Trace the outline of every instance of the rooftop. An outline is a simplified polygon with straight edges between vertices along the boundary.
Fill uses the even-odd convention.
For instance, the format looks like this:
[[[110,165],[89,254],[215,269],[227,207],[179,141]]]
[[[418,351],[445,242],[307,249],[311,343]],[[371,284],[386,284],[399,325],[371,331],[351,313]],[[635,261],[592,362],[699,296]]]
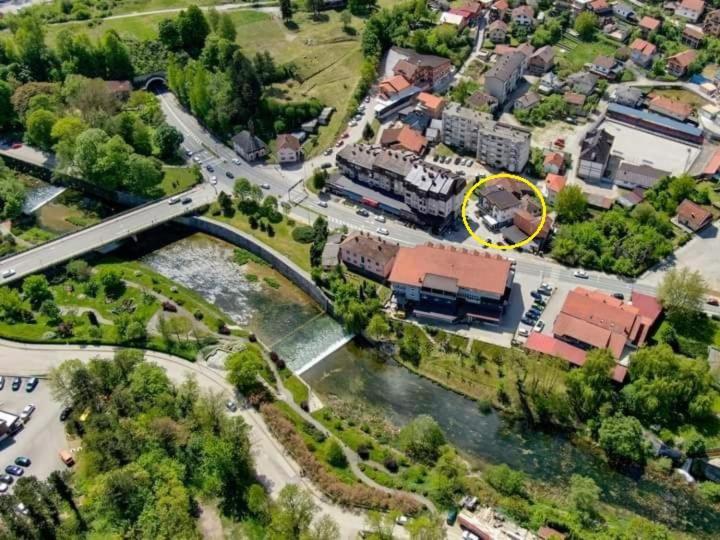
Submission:
[[[292,150],[296,152],[300,150],[301,146],[300,141],[294,136],[290,134],[281,134],[277,136],[276,142],[277,150],[284,149],[288,149]]]
[[[673,130],[695,137],[701,137],[703,133],[701,129],[692,125],[685,123],[651,112],[638,110],[615,103],[608,104],[607,112],[616,113],[636,118],[647,122],[654,123]]]
[[[704,208],[685,198],[677,207],[677,215],[687,221],[692,229],[696,230],[703,226],[708,220],[712,219],[712,213]]]
[[[693,49],[688,49],[667,58],[667,62],[671,61],[680,65],[685,69],[690,66],[697,56],[697,51]]]
[[[639,23],[639,27],[652,31],[656,30],[661,26],[661,21],[655,18],[647,16],[643,16]]]
[[[656,109],[669,112],[674,116],[678,116],[686,118],[692,114],[693,108],[690,104],[663,96],[654,96],[651,100],[649,105],[650,109]]]
[[[526,56],[520,52],[516,51],[509,54],[502,55],[493,66],[485,75],[486,79],[492,77],[505,81],[511,79],[521,68]]]
[[[392,260],[397,254],[399,250],[399,245],[389,242],[381,237],[360,231],[353,231],[340,245],[340,250],[352,250],[352,252],[378,262],[383,266]]]
[[[681,8],[694,11],[703,11],[706,3],[702,0],[683,0],[677,5]]]
[[[545,184],[548,190],[558,193],[560,191],[565,187],[567,181],[565,176],[556,174],[548,173],[545,179]]]

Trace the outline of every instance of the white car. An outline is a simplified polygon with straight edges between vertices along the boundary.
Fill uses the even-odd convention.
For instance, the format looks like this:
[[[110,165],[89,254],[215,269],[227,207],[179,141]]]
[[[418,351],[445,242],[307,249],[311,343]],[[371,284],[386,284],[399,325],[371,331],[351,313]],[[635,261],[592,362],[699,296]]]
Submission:
[[[233,158],[232,161],[235,165],[241,165],[241,162],[239,158]]]
[[[2,277],[5,278],[7,278],[13,276],[16,272],[16,270],[11,268],[11,269],[4,270],[2,273]]]
[[[327,156],[331,155],[333,151],[332,148],[327,148],[323,153],[323,155]]]
[[[527,329],[523,328],[520,328],[518,331],[518,335],[524,337],[528,337],[529,333]]]
[[[363,99],[364,103],[368,104],[370,101],[370,96],[366,96],[364,100]]]
[[[381,227],[376,229],[377,233],[383,235],[388,235],[389,233],[389,231],[385,228]]]
[[[216,185],[217,183],[217,178],[216,176],[212,176],[210,179],[210,183],[213,185]]]
[[[24,407],[20,415],[20,419],[24,421],[25,421],[29,420],[34,411],[35,411],[36,407],[34,404],[29,404]]]
[[[317,204],[319,207],[326,208],[328,207],[328,203],[325,201],[321,201],[323,200],[319,201],[318,202]]]
[[[386,222],[386,218],[384,216],[380,215],[376,215],[375,218],[376,221],[381,223],[385,223]]]
[[[538,320],[533,329],[536,332],[541,332],[544,328],[545,324],[542,320]]]
[[[576,270],[573,275],[578,278],[584,279],[588,279],[589,276],[588,276],[587,272],[586,272],[582,270]]]
[[[408,522],[408,517],[404,515],[401,515],[396,518],[396,523],[402,526],[405,526]]]
[[[8,491],[9,487],[10,486],[6,483],[2,482],[1,484],[0,482],[0,493],[4,493]]]
[[[194,156],[193,159],[196,163],[200,163],[201,162],[201,158],[198,156]]]
[[[270,188],[270,185],[267,183],[263,183],[262,185],[261,183],[261,188],[267,190],[271,189]]]
[[[349,127],[354,127],[358,125],[358,122],[355,120],[353,120],[349,122]]]

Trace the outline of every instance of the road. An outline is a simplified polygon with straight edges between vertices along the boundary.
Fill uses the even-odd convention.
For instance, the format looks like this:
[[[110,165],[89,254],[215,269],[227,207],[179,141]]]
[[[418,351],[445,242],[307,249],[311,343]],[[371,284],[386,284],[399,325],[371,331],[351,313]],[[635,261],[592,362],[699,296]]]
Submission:
[[[180,202],[171,204],[165,199],[130,210],[115,216],[96,225],[65,236],[4,259],[0,268],[2,272],[13,271],[6,277],[0,277],[0,283],[8,283],[27,275],[37,272],[111,243],[154,227],[158,224],[188,213],[216,199],[216,192],[210,184],[202,184],[182,194],[182,198],[189,197],[191,201],[187,204]]]
[[[260,478],[274,497],[285,485],[298,484],[312,493],[321,512],[328,514],[338,523],[343,539],[355,538],[364,525],[364,515],[359,512],[352,512],[325,501],[309,481],[299,475],[299,466],[285,452],[283,448],[268,431],[259,413],[252,408],[238,411],[250,428],[249,435],[256,469]],[[85,362],[98,357],[107,359],[112,358],[116,348],[104,346],[52,345],[26,345],[0,339],[0,374],[24,376],[45,374],[53,367],[70,358],[76,358]],[[145,355],[146,360],[157,364],[164,368],[171,380],[178,383],[193,375],[202,389],[220,393],[226,398],[234,397],[234,390],[221,373],[199,363],[194,363],[159,352],[147,351]]]

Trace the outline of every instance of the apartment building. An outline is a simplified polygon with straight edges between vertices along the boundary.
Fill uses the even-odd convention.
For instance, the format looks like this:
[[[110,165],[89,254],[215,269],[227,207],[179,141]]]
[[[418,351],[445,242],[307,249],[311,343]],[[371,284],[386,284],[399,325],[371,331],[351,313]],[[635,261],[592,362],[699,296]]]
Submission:
[[[365,275],[383,282],[388,278],[399,249],[398,244],[390,242],[380,237],[361,231],[354,231],[340,243],[340,258],[346,266],[356,272]]]
[[[529,130],[494,121],[491,115],[463,107],[456,103],[452,103],[446,107],[443,113],[443,142],[447,145],[462,151],[469,151],[475,153],[477,159],[493,168],[500,169],[510,172],[521,172],[529,159],[531,134]]]
[[[337,154],[336,163],[343,175],[330,178],[327,189],[369,206],[375,207],[408,220],[440,230],[450,224],[459,216],[464,192],[467,183],[464,177],[446,169],[426,163],[415,153],[400,150],[384,149],[376,145],[354,144],[345,147]]]
[[[529,56],[519,51],[515,51],[508,54],[502,55],[485,75],[484,82],[485,91],[494,97],[501,103],[505,102],[510,94],[516,89],[525,72]]]

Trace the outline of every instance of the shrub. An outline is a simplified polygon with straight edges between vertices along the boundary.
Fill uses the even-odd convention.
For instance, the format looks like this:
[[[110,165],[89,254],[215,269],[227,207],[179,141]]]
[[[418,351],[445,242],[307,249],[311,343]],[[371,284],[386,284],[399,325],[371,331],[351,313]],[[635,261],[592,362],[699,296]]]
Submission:
[[[384,459],[383,464],[388,471],[395,473],[399,470],[399,467],[397,461],[391,456],[389,456]]]
[[[279,355],[275,351],[271,351],[269,355],[270,359],[273,363],[277,365],[279,359]]]
[[[314,231],[312,227],[302,225],[304,226],[299,226],[293,229],[292,234],[293,240],[299,243],[308,244],[313,242],[314,236]]]
[[[341,468],[346,468],[348,464],[347,459],[340,445],[335,440],[331,440],[328,444],[326,449],[325,456],[327,462],[334,467]]]
[[[708,500],[714,503],[720,502],[720,485],[712,482],[702,482],[698,487],[701,494]]]
[[[371,448],[369,444],[363,443],[361,443],[358,447],[356,451],[358,455],[361,459],[365,460],[369,459],[370,455]]]
[[[286,367],[286,363],[281,357],[277,362],[276,364],[278,369],[281,370],[285,369]]]

